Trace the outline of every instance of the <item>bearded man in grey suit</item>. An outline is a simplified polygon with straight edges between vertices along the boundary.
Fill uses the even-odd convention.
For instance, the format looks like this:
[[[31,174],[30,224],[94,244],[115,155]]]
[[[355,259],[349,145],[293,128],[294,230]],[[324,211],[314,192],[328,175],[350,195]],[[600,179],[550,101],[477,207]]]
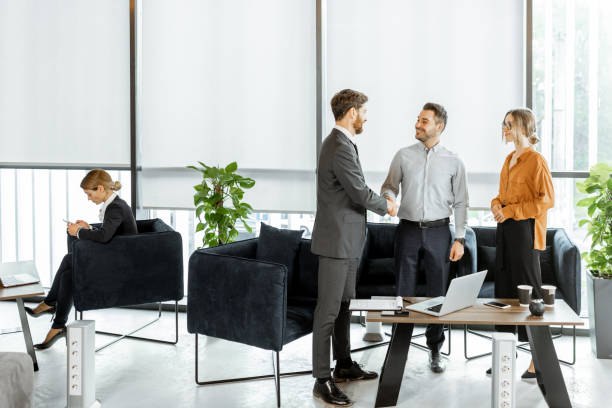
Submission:
[[[363,370],[350,356],[350,319],[349,302],[355,295],[356,272],[366,236],[366,209],[381,215],[388,214],[396,216],[398,207],[392,198],[385,199],[373,192],[365,183],[354,135],[360,134],[366,121],[366,108],[367,96],[354,90],[346,89],[337,93],[331,100],[331,107],[337,124],[322,144],[317,169],[317,211],[312,236],[312,253],[319,255],[318,296],[313,325],[313,376],[317,379],[313,391],[315,397],[335,406],[350,406],[354,403],[336,386],[336,382],[377,379],[378,373]],[[337,361],[332,379],[330,365],[330,338],[333,348],[334,357]]]

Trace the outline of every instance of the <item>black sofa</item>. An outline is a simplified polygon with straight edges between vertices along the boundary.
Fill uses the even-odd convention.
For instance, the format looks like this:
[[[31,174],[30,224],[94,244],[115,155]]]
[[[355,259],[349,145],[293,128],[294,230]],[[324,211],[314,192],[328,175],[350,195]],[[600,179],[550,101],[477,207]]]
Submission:
[[[258,238],[254,238],[222,246],[197,250],[190,256],[188,286],[188,329],[190,333],[197,333],[251,345],[268,350],[281,351],[284,344],[311,333],[314,308],[316,304],[317,292],[318,257],[310,252],[310,240],[302,238],[291,277],[284,265],[256,260]],[[368,298],[373,295],[395,296],[395,276],[393,258],[396,225],[368,223],[366,240],[359,268],[356,292],[358,298]],[[464,257],[460,261],[451,263],[451,277],[473,273],[476,269],[475,234],[468,227]],[[420,285],[421,292],[416,295],[424,295],[425,285]],[[424,283],[424,274],[419,280]]]
[[[368,228],[364,250],[358,273],[357,292],[357,298],[369,298],[373,296],[395,296],[396,292],[394,257],[394,244],[397,225],[393,224],[382,224],[368,223]],[[466,228],[464,255],[460,261],[450,263],[449,279],[470,274],[476,271],[477,260],[476,255],[476,236],[470,227]],[[423,265],[419,265],[419,273],[416,296],[425,296],[425,273]],[[451,236],[454,241],[454,226],[450,225]]]
[[[579,249],[570,239],[562,228],[549,228],[546,232],[546,249],[540,253],[540,264],[543,284],[549,284],[557,286],[556,297],[565,301],[576,313],[580,315],[581,297],[581,266]],[[476,237],[477,253],[477,270],[489,270],[479,296],[483,298],[494,298],[494,276],[496,268],[495,261],[495,241],[496,227],[472,227]]]
[[[258,237],[217,247],[196,250],[190,257],[189,264],[187,317],[188,331],[196,336],[196,383],[203,385],[263,378],[275,378],[277,385],[277,401],[280,407],[280,370],[278,366],[278,354],[286,344],[312,332],[312,328],[317,295],[318,257],[311,253],[309,239],[301,239],[293,267],[256,260]],[[211,381],[200,381],[198,375],[198,334],[229,340],[273,351],[277,363],[274,375]],[[393,264],[393,253],[396,225],[368,223],[366,242],[358,272],[357,297],[368,297],[372,295],[395,295],[395,276]],[[475,272],[475,236],[470,229],[466,238],[466,250],[462,260],[452,264],[451,276]],[[286,375],[307,374],[311,371],[305,371]]]
[[[144,338],[130,335],[153,322],[131,332],[127,337],[174,344],[178,341],[178,301],[184,297],[182,246],[181,235],[159,219],[136,220],[138,233],[131,235],[117,235],[105,244],[68,236],[68,252],[72,254],[73,270],[73,294],[75,313],[79,312],[82,320],[84,311],[96,310],[117,307],[159,303],[159,313],[156,321],[161,317],[161,302],[175,301],[175,340],[169,341]],[[118,333],[97,331],[99,333],[124,336]],[[92,224],[94,228],[101,224]]]

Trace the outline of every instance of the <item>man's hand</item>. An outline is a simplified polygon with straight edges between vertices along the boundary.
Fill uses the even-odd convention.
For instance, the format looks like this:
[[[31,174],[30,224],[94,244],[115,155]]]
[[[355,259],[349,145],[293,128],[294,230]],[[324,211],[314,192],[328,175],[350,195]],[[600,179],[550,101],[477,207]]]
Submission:
[[[86,222],[82,220],[78,220],[77,219],[76,224],[80,226],[78,227],[89,229],[91,229],[91,226]]]
[[[497,204],[495,204],[491,209],[492,212],[495,220],[497,223],[502,223],[504,222],[506,218],[503,214],[501,205]]]
[[[387,201],[387,213],[393,217],[397,216],[398,210],[398,206],[396,202],[391,198],[387,196],[385,196],[385,197]]]
[[[464,253],[464,247],[460,242],[456,241],[452,245],[451,249],[449,259],[454,262],[460,260],[462,257]]]
[[[75,223],[69,223],[67,227],[67,230],[70,236],[76,236],[79,229],[79,228],[83,228],[81,226]]]

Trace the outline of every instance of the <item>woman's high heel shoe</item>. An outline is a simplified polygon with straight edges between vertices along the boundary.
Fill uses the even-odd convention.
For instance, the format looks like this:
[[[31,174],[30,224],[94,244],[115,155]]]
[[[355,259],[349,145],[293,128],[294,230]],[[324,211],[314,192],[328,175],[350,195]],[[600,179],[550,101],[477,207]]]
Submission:
[[[48,309],[44,311],[38,313],[34,313],[33,309],[32,309],[28,307],[24,307],[24,310],[32,317],[37,318],[45,314],[49,314],[53,315],[56,311],[56,308],[57,307],[53,306]]]
[[[49,340],[46,342],[34,345],[34,348],[41,350],[47,349],[51,347],[58,339],[67,337],[66,336],[66,327],[63,328],[63,329]]]

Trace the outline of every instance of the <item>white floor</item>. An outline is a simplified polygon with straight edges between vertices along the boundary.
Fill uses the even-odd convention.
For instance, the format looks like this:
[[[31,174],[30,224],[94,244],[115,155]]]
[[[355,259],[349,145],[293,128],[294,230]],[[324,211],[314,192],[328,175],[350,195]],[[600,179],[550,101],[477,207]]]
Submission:
[[[179,342],[177,346],[129,340],[124,340],[96,354],[96,393],[103,407],[271,407],[276,407],[274,380],[266,380],[198,387],[194,381],[194,336],[186,332],[186,317],[183,312],[179,317]],[[467,361],[463,355],[463,331],[454,330],[452,336],[452,351],[445,374],[434,374],[427,367],[427,353],[411,347],[397,407],[490,407],[491,378],[484,373],[490,365],[490,357]],[[612,396],[612,360],[597,360],[592,353],[588,337],[578,337],[577,362],[573,367],[561,366],[573,407],[610,407]],[[200,380],[272,373],[272,353],[234,343],[200,336]],[[40,370],[36,375],[35,407],[66,407],[66,350],[64,340],[60,340],[51,349],[37,352]],[[308,375],[281,379],[282,407],[321,407],[326,406],[312,398],[313,379]],[[97,327],[103,330],[122,329],[145,321],[155,313],[127,310],[109,310],[87,314],[84,318],[95,318]],[[282,372],[310,369],[311,337],[307,336],[288,345],[281,353],[281,368]],[[377,385],[375,381],[367,383],[353,383],[341,386],[356,402],[354,407],[373,407]],[[517,391],[518,399],[517,407],[547,407],[536,382],[519,380]],[[368,369],[379,371],[385,356],[386,346],[354,354],[353,358]],[[162,321],[144,330],[141,334],[169,338],[174,336],[173,314],[165,312]],[[0,302],[0,329],[19,326],[16,304],[12,302]],[[0,335],[0,351],[25,351],[22,333]],[[42,341],[50,325],[48,316],[29,320],[35,343]],[[571,360],[571,336],[555,340],[560,358]],[[490,342],[470,336],[470,354],[490,350]],[[362,346],[363,328],[357,324],[352,324],[353,348]],[[519,351],[518,376],[527,367],[530,358],[528,354]],[[97,339],[99,345],[111,338],[98,334]]]

